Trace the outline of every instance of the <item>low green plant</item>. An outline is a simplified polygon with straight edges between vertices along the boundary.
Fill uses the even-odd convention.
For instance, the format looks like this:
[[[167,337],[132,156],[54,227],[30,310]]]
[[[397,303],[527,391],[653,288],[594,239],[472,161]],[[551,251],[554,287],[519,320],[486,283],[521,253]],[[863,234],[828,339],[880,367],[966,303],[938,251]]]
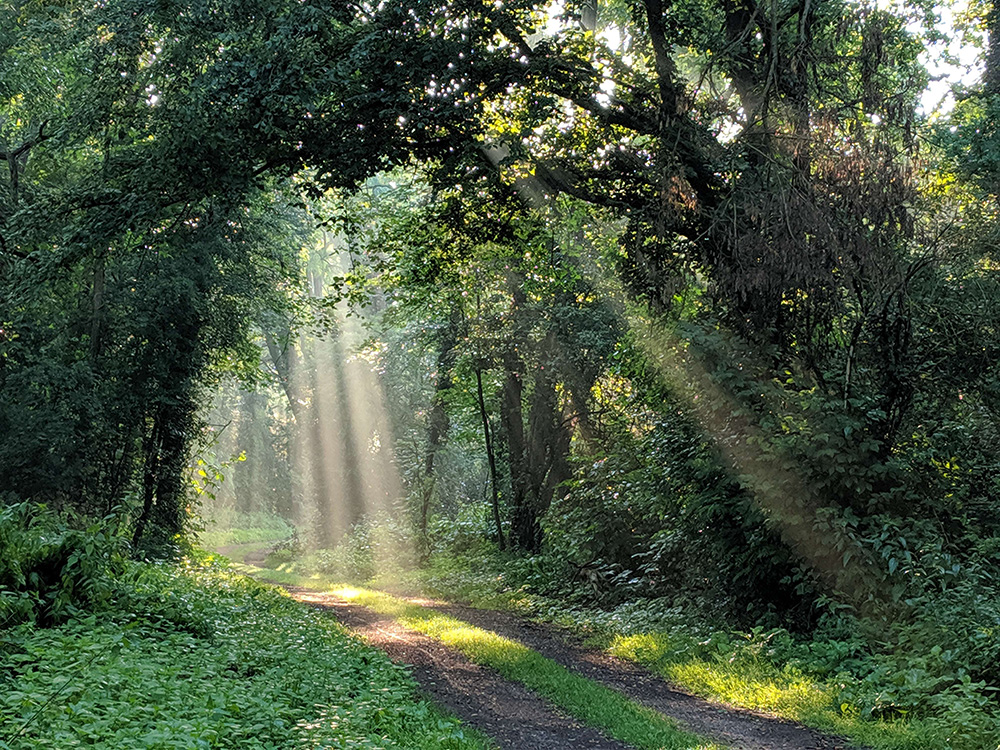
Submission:
[[[115,531],[116,519],[112,516],[85,529],[73,528],[67,521],[45,506],[22,502],[0,507],[0,629],[25,621],[46,625],[63,622],[79,613],[82,609],[98,607],[107,601],[112,591],[111,569],[121,564],[125,542]]]
[[[284,565],[290,564],[295,558],[295,554],[293,550],[285,549],[276,549],[269,552],[262,563],[263,567],[276,569]]]
[[[233,545],[261,542],[278,542],[298,536],[296,528],[279,516],[262,512],[249,513],[225,512],[217,509],[204,520],[205,528],[198,533],[197,540],[201,547],[211,550]]]
[[[97,614],[79,614],[58,627],[42,629],[27,622],[5,632],[0,651],[0,749],[13,750],[91,746],[121,748],[232,748],[256,750],[296,747],[384,748],[483,750],[485,740],[415,696],[415,684],[404,668],[392,664],[384,655],[347,636],[335,622],[270,588],[215,566],[179,566],[131,563],[116,583],[113,607]]]
[[[416,545],[412,531],[406,524],[385,514],[379,514],[359,522],[343,535],[334,547],[326,549],[305,549],[300,545],[289,546],[278,543],[263,561],[264,567],[290,573],[317,573],[334,580],[360,584],[365,584],[377,579],[392,581],[417,568]]]

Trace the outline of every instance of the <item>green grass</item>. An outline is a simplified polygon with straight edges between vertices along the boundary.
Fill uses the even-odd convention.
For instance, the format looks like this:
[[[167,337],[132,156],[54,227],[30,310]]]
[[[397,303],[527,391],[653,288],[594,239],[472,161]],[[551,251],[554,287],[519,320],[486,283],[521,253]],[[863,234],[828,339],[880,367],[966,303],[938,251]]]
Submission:
[[[262,513],[240,514],[231,512],[218,514],[218,518],[209,519],[204,530],[198,533],[198,543],[202,548],[210,550],[232,545],[260,542],[275,542],[290,538],[296,531],[294,527],[278,516]]]
[[[705,658],[691,655],[688,647],[679,642],[683,640],[665,633],[643,633],[634,635],[605,635],[594,639],[613,655],[642,664],[657,674],[695,694],[736,706],[761,711],[845,736],[857,742],[881,750],[937,750],[959,746],[949,740],[948,733],[923,720],[863,721],[850,707],[836,705],[840,686],[812,678],[791,666],[779,667],[766,660],[737,652],[727,658]],[[994,750],[983,746],[976,750]]]
[[[709,660],[694,658],[678,659],[672,651],[671,638],[665,634],[644,633],[633,635],[616,635],[605,640],[606,650],[617,657],[649,665],[673,682],[701,695],[711,695],[727,703],[753,709],[798,718],[830,708],[837,693],[831,686],[820,683],[796,670],[780,670],[768,662],[745,658],[737,660]]]
[[[574,673],[521,644],[459,620],[381,592],[362,588],[333,585],[318,575],[308,576],[280,570],[263,571],[245,566],[233,566],[269,581],[319,588],[393,618],[406,627],[429,636],[458,651],[472,661],[492,668],[506,678],[520,682],[588,725],[598,728],[610,736],[643,750],[717,750],[722,747],[682,730],[670,719],[629,699],[620,693]]]
[[[297,603],[276,590],[218,568],[200,567],[184,570],[165,566],[133,565],[118,582],[113,606],[106,612],[79,616],[58,627],[42,628],[26,624],[0,631],[0,749],[9,750],[86,747],[123,749],[218,748],[265,750],[298,747],[484,750],[488,741],[416,696],[416,685],[406,670],[391,663],[385,655],[348,636],[334,621]]]
[[[658,611],[651,603],[636,602],[613,613],[574,607],[556,599],[535,594],[503,562],[487,556],[478,560],[475,571],[465,562],[446,556],[433,561],[430,569],[408,582],[411,588],[425,595],[466,602],[473,606],[512,611],[527,617],[564,626],[585,637],[592,646],[640,664],[693,694],[739,707],[758,710],[838,734],[877,750],[1000,750],[995,721],[981,711],[945,710],[935,717],[869,718],[843,697],[857,680],[849,675],[819,676],[808,673],[808,658],[792,663],[769,653],[766,645],[749,633],[734,633],[692,623],[686,613],[679,610]]]
[[[215,549],[227,546],[254,543],[273,543],[288,538],[292,533],[289,528],[263,527],[252,527],[204,531],[199,533],[198,538],[199,545],[206,549]]]

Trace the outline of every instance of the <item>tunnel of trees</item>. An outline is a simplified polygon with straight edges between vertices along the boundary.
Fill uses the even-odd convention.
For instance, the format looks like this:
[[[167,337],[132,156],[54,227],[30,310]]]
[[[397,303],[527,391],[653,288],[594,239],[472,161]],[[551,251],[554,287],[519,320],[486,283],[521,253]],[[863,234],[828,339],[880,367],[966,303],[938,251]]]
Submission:
[[[977,643],[970,679],[1000,686],[1000,608],[994,572],[1000,550],[1000,219],[1000,53],[997,11],[975,3],[941,23],[937,5],[817,0],[568,0],[555,6],[524,0],[411,0],[405,3],[327,0],[115,0],[95,3],[14,1],[0,7],[0,504],[43,503],[78,522],[109,517],[135,557],[170,557],[214,505],[284,517],[309,547],[330,548],[380,514],[398,524],[422,561],[455,533],[476,535],[606,604],[640,596],[698,600],[746,626],[765,621],[808,632],[827,611],[845,608],[882,624],[952,613],[927,626],[929,642],[946,632]],[[929,53],[977,48],[981,75],[956,86],[948,107],[927,105]]]

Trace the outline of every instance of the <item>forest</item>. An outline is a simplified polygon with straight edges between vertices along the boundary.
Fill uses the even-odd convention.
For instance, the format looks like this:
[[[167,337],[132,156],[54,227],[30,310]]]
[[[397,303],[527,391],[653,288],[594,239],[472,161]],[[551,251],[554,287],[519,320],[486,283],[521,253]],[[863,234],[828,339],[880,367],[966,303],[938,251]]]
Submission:
[[[987,0],[406,0],[3,0],[0,4],[0,750],[39,748],[520,748],[1000,750],[1000,11]]]

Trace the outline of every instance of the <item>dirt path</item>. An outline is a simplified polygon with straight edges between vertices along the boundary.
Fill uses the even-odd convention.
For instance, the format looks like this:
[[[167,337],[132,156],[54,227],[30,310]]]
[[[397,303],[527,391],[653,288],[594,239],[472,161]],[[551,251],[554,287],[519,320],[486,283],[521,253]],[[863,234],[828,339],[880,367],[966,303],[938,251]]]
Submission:
[[[487,668],[474,664],[434,639],[403,627],[394,620],[332,595],[297,587],[285,586],[295,599],[326,610],[368,642],[386,652],[395,662],[409,665],[424,694],[491,738],[504,750],[625,750],[626,746],[584,726],[519,683],[507,680]],[[564,630],[531,622],[512,614],[411,597],[410,602],[433,609],[521,643],[573,671],[616,690],[638,702],[676,720],[695,733],[717,741],[736,750],[864,750],[844,740],[764,714],[717,704],[681,691],[637,665],[580,645]],[[250,548],[245,561],[253,565],[261,552]],[[235,556],[251,545],[234,545]]]
[[[393,661],[410,666],[422,692],[429,698],[493,739],[502,750],[627,750],[627,746],[607,738],[596,730],[582,725],[518,683],[506,680],[489,669],[473,664],[439,642],[403,627],[390,618],[381,616],[365,608],[316,591],[286,586],[287,590],[298,600],[329,612],[369,643],[386,652]]]
[[[554,661],[595,681],[618,690],[634,700],[682,722],[695,733],[712,738],[737,750],[844,750],[854,746],[841,739],[825,735],[797,724],[750,711],[723,706],[679,691],[664,680],[636,665],[573,643],[563,630],[530,622],[507,613],[419,599],[409,600],[520,642]]]

